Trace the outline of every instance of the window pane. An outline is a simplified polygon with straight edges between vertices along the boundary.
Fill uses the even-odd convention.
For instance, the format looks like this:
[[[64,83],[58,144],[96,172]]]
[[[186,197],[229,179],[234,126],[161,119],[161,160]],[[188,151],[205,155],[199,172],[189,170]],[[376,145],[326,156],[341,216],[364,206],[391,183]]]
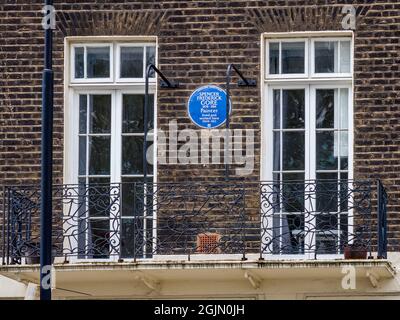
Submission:
[[[293,214],[291,215],[281,215],[281,250],[282,254],[304,254],[304,215],[297,215]]]
[[[90,95],[90,117],[89,121],[90,133],[110,133],[111,129],[111,95]]]
[[[282,202],[283,212],[304,212],[305,190],[304,177],[304,173],[284,173],[282,179],[283,177],[282,186]]]
[[[269,62],[270,68],[269,73],[272,74],[279,74],[279,43],[269,43]]]
[[[348,133],[346,132],[340,132],[340,169],[343,170],[347,170],[348,168]]]
[[[110,47],[87,47],[87,78],[110,78]]]
[[[282,122],[283,120],[282,129],[295,128],[304,128],[305,124],[305,91],[302,89],[298,90],[282,90],[283,97],[282,106]]]
[[[282,90],[273,90],[273,108],[274,116],[273,114],[274,129],[279,129],[280,127],[280,91]]]
[[[89,175],[106,175],[110,174],[110,136],[103,137],[105,136],[93,136],[89,138]]]
[[[77,47],[73,50],[75,50],[75,78],[84,78],[84,48],[82,47]]]
[[[121,53],[120,78],[143,78],[143,61],[144,47],[121,47]]]
[[[79,175],[85,175],[86,173],[86,157],[87,157],[86,153],[87,141],[87,137],[85,136],[81,137],[79,137]]]
[[[335,109],[334,107],[335,99],[335,89],[317,89],[316,92],[316,128],[334,128],[334,124],[335,117],[334,113]]]
[[[110,185],[109,187],[110,179],[108,178],[89,178],[88,192],[89,218],[104,217],[110,217],[110,212],[111,208],[110,203]],[[107,220],[109,225],[109,220]]]
[[[350,59],[351,52],[351,48],[350,41],[341,41],[340,44],[340,72],[343,73],[350,73],[351,71],[351,57]]]
[[[337,62],[338,42],[325,41],[323,42],[315,42],[315,73],[332,73],[337,72]]]
[[[143,178],[139,178],[123,177],[122,180],[122,216],[130,216],[130,217],[138,215],[143,215],[143,206],[144,208],[143,201]],[[136,209],[134,208],[136,204]]]
[[[298,73],[303,74],[305,71],[305,42],[286,42],[288,43],[282,42],[282,74],[296,74]]]
[[[122,174],[139,174],[143,173],[143,161],[142,157],[143,153],[143,137],[127,136],[122,136]]]
[[[305,137],[304,132],[283,132],[283,166],[282,170],[304,170],[305,166]]]
[[[136,219],[129,218],[131,219],[123,219],[122,218],[121,249],[122,258],[125,258],[134,257],[137,252],[135,252],[135,249],[138,250],[138,243],[135,243],[136,237],[135,233],[140,233],[143,231],[142,228],[139,228],[138,221],[136,221]]]
[[[87,95],[79,95],[79,108],[80,112],[79,119],[79,133],[83,134],[87,133]]]
[[[346,172],[342,172],[341,174],[340,172],[340,210],[341,212],[348,211],[349,207],[349,201],[352,197],[351,193],[349,192],[348,175]]]
[[[146,67],[151,64],[155,65],[156,60],[155,57],[155,47],[146,47]],[[153,69],[150,72],[150,77],[154,77],[155,73]]]
[[[144,132],[143,114],[144,104],[144,95],[123,95],[123,122],[122,127],[123,133],[133,133]],[[149,95],[148,124],[148,130],[154,129],[154,95]]]
[[[338,248],[338,214],[316,214],[316,252],[320,254],[332,254],[337,252]]]
[[[328,131],[324,132],[316,132],[316,162],[317,170],[337,170],[338,166],[337,160],[337,154],[334,153],[335,137],[334,137],[336,133],[332,131]]]
[[[274,141],[273,160],[273,170],[275,171],[279,171],[280,169],[280,148],[281,144],[280,139],[280,132],[275,132],[273,133]]]
[[[338,212],[338,197],[339,193],[338,184],[338,173],[334,172],[332,173],[317,173],[316,198],[316,211],[324,213],[333,212]]]
[[[110,250],[110,221],[107,219],[89,219],[89,241],[90,249],[89,253],[91,257],[96,258],[108,258]]]
[[[340,89],[340,129],[348,129],[348,106],[349,90],[346,88],[342,89]]]

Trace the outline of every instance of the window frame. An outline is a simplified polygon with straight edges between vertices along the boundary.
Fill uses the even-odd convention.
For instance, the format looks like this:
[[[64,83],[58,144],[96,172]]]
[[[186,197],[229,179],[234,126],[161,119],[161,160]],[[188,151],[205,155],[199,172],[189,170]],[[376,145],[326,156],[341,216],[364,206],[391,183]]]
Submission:
[[[305,122],[310,125],[305,124],[305,149],[311,149],[305,152],[305,162],[309,161],[309,167],[305,166],[305,179],[315,180],[317,172],[316,167],[316,144],[315,93],[318,88],[332,88],[337,89],[345,87],[349,89],[348,120],[348,164],[347,173],[350,186],[353,178],[354,170],[353,166],[354,156],[354,68],[354,33],[349,31],[318,31],[314,32],[301,32],[267,33],[261,34],[261,76],[264,77],[261,86],[261,148],[260,181],[273,182],[273,134],[274,130],[273,113],[273,100],[272,89],[298,88],[304,86],[308,87],[306,94],[306,117]],[[309,63],[309,76],[305,77],[295,78],[289,74],[269,75],[269,43],[289,39],[296,41],[306,38],[312,45],[314,41],[331,39],[340,40],[350,40],[350,74],[321,74],[321,76],[314,76],[311,72],[311,67]],[[314,252],[299,254],[276,254],[264,251],[263,255],[270,259],[315,259]],[[331,254],[317,254],[316,259],[342,258],[343,254],[333,253]],[[272,218],[265,217],[261,219],[261,228],[272,224]],[[347,213],[349,217],[349,232],[352,232],[352,208]],[[305,243],[315,243],[315,239],[310,238],[304,238]],[[308,51],[309,56],[307,60],[312,62],[310,50],[314,50],[310,45]],[[266,240],[270,235],[267,231],[262,237]],[[338,168],[336,172],[346,172]]]
[[[316,37],[314,38],[310,38],[311,42],[311,46],[310,57],[311,67],[310,74],[311,78],[351,78],[353,75],[352,69],[353,71],[354,55],[352,54],[354,51],[354,47],[353,49],[354,42],[351,37],[322,37],[318,38]],[[339,44],[338,45],[338,66],[340,66],[340,41],[350,41],[350,73],[315,73],[315,42],[335,42],[336,40]]]
[[[119,42],[115,44],[116,58],[116,65],[115,82],[120,83],[145,83],[146,61],[147,48],[153,46],[145,42],[131,43],[127,43]],[[121,47],[144,47],[143,54],[143,77],[139,78],[120,78],[121,64]],[[155,82],[155,77],[149,77],[149,83]],[[158,62],[157,51],[156,49],[155,60],[155,66]]]
[[[145,83],[144,77],[138,81],[117,82],[115,74],[116,70],[114,61],[116,48],[116,44],[120,43],[124,45],[132,43],[155,47],[155,59],[157,64],[158,46],[158,39],[154,36],[147,37],[139,36],[116,36],[76,37],[65,37],[64,43],[64,133],[63,172],[63,184],[78,185],[79,181],[79,166],[79,133],[79,100],[79,94],[111,94],[111,118],[110,175],[110,185],[114,186],[122,182],[122,142],[122,94],[144,94]],[[84,79],[75,79],[75,53],[73,48],[87,46],[111,46],[110,59],[111,79],[94,78]],[[154,131],[148,133],[148,137],[153,137],[153,174],[147,174],[155,183],[157,179],[157,142],[155,138],[157,134],[157,73],[149,82],[149,94],[154,94]],[[72,256],[71,260],[90,262],[115,261],[119,258],[111,251],[107,258],[91,258],[88,254],[84,257]],[[78,248],[77,239],[66,237],[64,244],[66,248]],[[77,228],[77,225],[71,228],[68,224],[65,229],[68,234]],[[97,175],[89,175],[86,171],[85,178]],[[153,219],[156,219],[156,211],[153,211]],[[114,230],[110,224],[110,230]],[[132,258],[126,258],[127,262]],[[154,235],[158,233],[153,230]],[[114,215],[110,211],[110,216]]]
[[[70,75],[71,83],[112,83],[114,78],[114,56],[113,43],[97,42],[90,42],[88,43],[81,43],[71,44],[70,61],[71,59],[70,70]],[[87,48],[93,47],[109,47],[110,59],[109,67],[110,69],[110,77],[106,78],[87,78]],[[75,49],[80,47],[84,47],[84,78],[75,78]]]
[[[275,79],[288,79],[307,78],[309,75],[309,58],[308,60],[309,43],[308,38],[279,38],[267,40],[266,47],[266,68],[264,73],[266,78]],[[281,74],[282,68],[282,42],[305,42],[304,69],[304,73],[292,74]],[[269,54],[270,50],[270,43],[279,43],[279,74],[270,74],[270,58]]]

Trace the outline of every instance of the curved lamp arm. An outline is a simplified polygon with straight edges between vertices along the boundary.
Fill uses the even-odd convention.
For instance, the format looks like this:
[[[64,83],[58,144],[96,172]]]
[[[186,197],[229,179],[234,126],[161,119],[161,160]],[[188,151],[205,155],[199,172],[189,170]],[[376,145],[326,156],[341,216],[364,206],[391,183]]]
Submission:
[[[148,115],[149,93],[149,79],[151,71],[153,70],[161,77],[160,88],[167,88],[174,89],[179,87],[179,83],[168,80],[160,70],[153,64],[149,64],[146,69],[145,80],[145,93],[144,110],[143,114],[144,128],[143,154],[143,165],[144,183],[148,182],[147,181],[147,160],[146,156],[147,148],[148,123]]]

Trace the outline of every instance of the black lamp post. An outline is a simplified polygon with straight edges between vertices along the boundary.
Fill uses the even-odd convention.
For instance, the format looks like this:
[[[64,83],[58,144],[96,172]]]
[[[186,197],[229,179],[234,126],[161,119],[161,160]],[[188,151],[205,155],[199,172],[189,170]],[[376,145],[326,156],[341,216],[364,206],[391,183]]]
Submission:
[[[41,202],[40,225],[40,300],[51,300],[51,276],[52,254],[52,166],[53,158],[52,154],[53,118],[53,82],[52,59],[52,30],[50,24],[51,21],[48,21],[49,25],[46,26],[45,31],[44,65],[42,85],[42,112],[41,171]],[[53,5],[53,0],[46,0],[44,5],[49,6]]]

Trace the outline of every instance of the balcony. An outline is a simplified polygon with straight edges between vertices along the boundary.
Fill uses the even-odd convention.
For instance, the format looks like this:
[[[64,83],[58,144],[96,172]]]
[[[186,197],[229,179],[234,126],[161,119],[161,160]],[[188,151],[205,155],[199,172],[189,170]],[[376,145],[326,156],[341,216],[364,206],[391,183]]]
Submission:
[[[321,181],[259,182],[255,183],[231,181],[220,183],[120,183],[104,185],[61,185],[53,187],[53,257],[57,280],[56,297],[83,297],[76,290],[103,297],[115,293],[142,296],[159,291],[163,283],[163,296],[180,292],[201,296],[216,282],[226,281],[219,289],[224,296],[233,291],[230,286],[236,285],[234,292],[246,292],[247,296],[255,294],[243,285],[243,281],[253,290],[258,290],[264,280],[279,281],[281,288],[294,279],[308,282],[312,279],[335,279],[333,286],[341,282],[343,268],[350,265],[356,268],[357,277],[375,286],[380,279],[393,279],[396,270],[386,258],[386,211],[387,197],[383,184],[364,181]],[[35,186],[5,187],[2,244],[3,265],[0,269],[0,274],[12,279],[26,283],[39,283],[39,236],[40,188]]]
[[[243,182],[215,183],[141,183],[98,185],[62,185],[53,187],[53,256],[56,262],[68,262],[176,260],[233,260],[244,261],[249,258],[263,260],[306,260],[343,258],[345,251],[372,258],[375,251],[379,258],[386,258],[386,191],[379,183],[378,208],[373,211],[372,194],[378,186],[366,181],[291,181],[248,183]],[[5,198],[3,234],[3,260],[6,265],[37,264],[39,256],[39,237],[40,187],[5,187]]]

